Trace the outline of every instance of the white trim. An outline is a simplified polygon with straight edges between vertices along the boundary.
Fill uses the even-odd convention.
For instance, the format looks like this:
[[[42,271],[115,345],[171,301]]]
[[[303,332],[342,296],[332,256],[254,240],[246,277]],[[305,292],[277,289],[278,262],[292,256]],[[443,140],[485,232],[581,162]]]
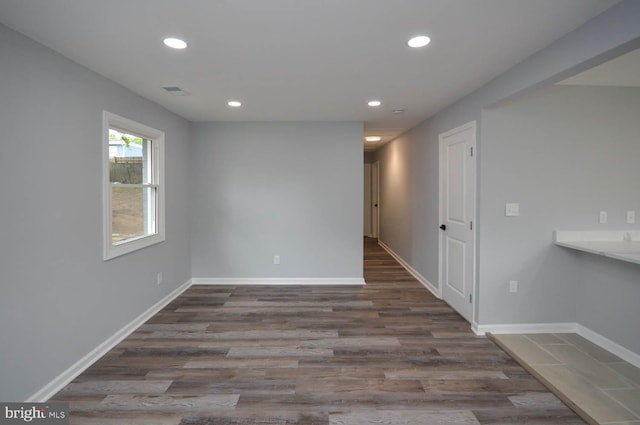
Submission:
[[[372,212],[371,223],[371,237],[376,238],[380,238],[380,212],[381,208],[380,189],[380,161],[378,160],[371,164],[371,206]],[[377,203],[377,207],[373,206]],[[375,185],[375,191],[373,190]]]
[[[473,164],[473,182],[472,195],[473,203],[472,207],[473,211],[471,221],[474,223],[472,231],[472,239],[473,261],[471,283],[471,295],[473,299],[471,316],[469,321],[473,324],[476,320],[478,297],[475,295],[479,292],[477,289],[477,267],[478,263],[477,234],[478,225],[477,214],[477,184],[478,178],[477,155],[477,121],[473,120],[448,131],[439,134],[438,138],[439,142],[438,146],[439,150],[439,179],[438,186],[439,192],[438,215],[439,225],[444,223],[444,189],[445,171],[443,166],[444,160],[444,151],[443,147],[446,138],[463,131],[472,130],[472,136],[471,147],[473,150],[472,160]],[[443,255],[444,233],[439,230],[438,245],[438,288],[439,298],[444,299],[444,294]]]
[[[488,332],[495,334],[527,334],[550,333],[575,333],[605,350],[619,357],[623,360],[635,366],[640,368],[640,354],[634,352],[590,329],[578,323],[569,323],[550,323],[528,324],[508,324],[478,325],[473,329],[476,334],[483,335]]]
[[[437,288],[403,259],[382,241],[378,240],[378,244],[384,249],[397,261],[415,278],[437,298],[442,299]]]
[[[319,285],[366,286],[364,278],[211,278],[201,277],[199,278],[192,278],[192,285],[308,285]]]
[[[529,334],[552,333],[578,333],[578,323],[538,323],[536,324],[504,324],[478,325],[474,331],[477,335],[484,335],[485,333],[500,334]]]
[[[365,237],[372,237],[372,221],[373,217],[372,196],[372,189],[371,191],[372,179],[371,171],[372,165],[369,163],[365,163],[363,168],[364,170],[364,181],[363,206],[364,212],[363,221],[364,223],[363,228],[363,232]]]
[[[103,198],[103,257],[104,261],[165,241],[165,210],[164,179],[165,171],[164,156],[165,134],[161,131],[103,110],[102,143],[102,150],[103,156],[102,160]],[[109,167],[109,128],[115,128],[151,140],[152,146],[152,158],[151,158],[153,178],[151,187],[157,187],[156,198],[157,209],[155,217],[157,232],[153,234],[143,236],[118,244],[112,244],[112,216],[110,172]]]
[[[45,402],[61,390],[78,376],[133,332],[143,324],[150,318],[179,296],[193,284],[190,279],[155,304],[146,311],[130,322],[84,356],[70,367],[55,378],[26,400],[26,402]]]
[[[634,352],[614,342],[592,330],[584,326],[578,324],[578,329],[577,333],[584,338],[597,345],[609,352],[617,356],[636,367],[640,368],[640,354]]]

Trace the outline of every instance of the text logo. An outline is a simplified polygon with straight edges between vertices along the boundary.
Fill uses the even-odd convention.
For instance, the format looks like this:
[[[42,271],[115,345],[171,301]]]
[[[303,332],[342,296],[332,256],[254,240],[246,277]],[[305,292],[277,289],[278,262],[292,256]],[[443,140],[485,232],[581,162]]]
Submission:
[[[68,403],[0,403],[0,425],[21,424],[56,425],[69,425],[68,413],[69,407]]]

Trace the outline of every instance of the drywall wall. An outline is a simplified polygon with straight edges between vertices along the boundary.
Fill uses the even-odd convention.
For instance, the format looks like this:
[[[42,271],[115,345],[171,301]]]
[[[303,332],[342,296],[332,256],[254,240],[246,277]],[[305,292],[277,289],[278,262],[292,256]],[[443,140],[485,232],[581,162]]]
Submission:
[[[0,195],[0,401],[23,401],[31,396],[125,325],[190,278],[187,205],[189,177],[188,155],[189,123],[114,83],[5,27],[0,25],[0,138]],[[166,242],[105,262],[102,251],[102,115],[104,109],[163,131],[166,137]],[[156,274],[163,272],[164,284],[156,286]]]
[[[639,265],[634,267],[621,262],[601,261],[596,257],[553,246],[552,230],[608,230],[639,229],[640,224],[626,224],[626,210],[640,210],[638,183],[640,179],[640,137],[637,130],[638,112],[640,108],[640,88],[550,86],[484,111],[482,115],[482,204],[483,248],[491,249],[491,255],[484,255],[481,319],[487,323],[577,322],[636,352],[640,352],[640,316],[632,320],[632,300],[640,299]],[[520,217],[504,217],[506,202],[520,202]],[[519,293],[508,293],[509,279],[519,279]],[[608,224],[598,224],[599,211],[608,211]],[[598,267],[586,266],[591,259]]]
[[[637,354],[640,354],[640,318],[638,314],[638,301],[640,297],[640,265],[611,260],[602,257],[572,253],[576,258],[574,272],[578,272],[576,287],[576,322]]]
[[[364,124],[357,122],[255,123],[194,123],[191,151],[193,179],[190,206],[192,213],[192,275],[197,278],[362,278],[363,179],[362,141]],[[275,255],[280,256],[280,264],[274,264]]]
[[[493,214],[503,215],[502,210],[493,210],[484,200],[487,188],[484,178],[485,166],[483,156],[484,148],[482,110],[499,102],[555,82],[640,46],[640,1],[625,0],[549,46],[535,54],[490,82],[376,151],[376,158],[380,161],[381,179],[381,240],[435,286],[438,286],[438,176],[438,135],[475,119],[478,126],[477,151],[478,220],[477,235],[476,307],[474,321],[489,324],[482,315],[488,314],[500,323],[509,323],[510,318],[501,316],[502,304],[491,302],[495,283],[484,278],[496,274],[489,268],[496,264],[494,251],[501,248],[484,242],[484,235],[492,230],[483,228],[483,220]],[[536,316],[537,322],[547,322],[554,318],[565,318],[565,313],[548,311],[543,303]]]
[[[380,198],[380,240],[402,258],[436,288],[438,285],[438,246],[437,242],[439,233],[438,194],[438,149],[437,134],[434,143],[430,142],[431,125],[427,122],[407,132],[377,152],[380,163],[380,184],[379,188]]]

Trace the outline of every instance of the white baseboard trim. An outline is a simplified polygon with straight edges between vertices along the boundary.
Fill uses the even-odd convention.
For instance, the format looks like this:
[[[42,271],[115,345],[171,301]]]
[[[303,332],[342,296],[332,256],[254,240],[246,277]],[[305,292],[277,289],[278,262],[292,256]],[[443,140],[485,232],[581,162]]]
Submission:
[[[474,332],[479,335],[484,335],[485,333],[502,334],[526,334],[549,333],[575,333],[598,346],[619,357],[623,360],[639,368],[640,368],[640,354],[634,352],[605,337],[598,333],[578,323],[543,323],[539,324],[508,324],[478,325],[473,328]]]
[[[26,400],[26,402],[45,402],[62,389],[114,347],[128,336],[150,318],[176,298],[192,285],[191,279],[170,293],[132,321],[119,330],[71,366]]]
[[[437,288],[423,276],[412,267],[389,247],[385,243],[378,239],[378,244],[393,257],[397,261],[414,277],[424,286],[435,296],[439,299],[443,299],[442,298]]]
[[[636,367],[640,368],[640,354],[634,352],[622,346],[594,331],[584,326],[578,324],[578,328],[577,333],[584,338],[617,356]]]
[[[473,329],[476,334],[483,335],[487,333],[498,334],[528,334],[551,333],[578,333],[578,323],[539,323],[537,324],[507,324],[477,325],[475,330]]]
[[[328,285],[351,286],[365,286],[365,282],[364,278],[203,278],[192,278],[192,285],[308,285]]]

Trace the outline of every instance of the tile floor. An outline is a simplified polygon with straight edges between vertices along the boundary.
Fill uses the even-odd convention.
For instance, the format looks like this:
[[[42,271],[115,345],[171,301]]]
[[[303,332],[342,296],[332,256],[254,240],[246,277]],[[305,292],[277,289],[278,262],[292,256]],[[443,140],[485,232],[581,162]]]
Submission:
[[[640,369],[632,365],[576,334],[540,334],[518,335],[491,335],[494,341],[513,356],[518,361],[582,416],[588,422],[594,424],[621,425],[640,425]]]

